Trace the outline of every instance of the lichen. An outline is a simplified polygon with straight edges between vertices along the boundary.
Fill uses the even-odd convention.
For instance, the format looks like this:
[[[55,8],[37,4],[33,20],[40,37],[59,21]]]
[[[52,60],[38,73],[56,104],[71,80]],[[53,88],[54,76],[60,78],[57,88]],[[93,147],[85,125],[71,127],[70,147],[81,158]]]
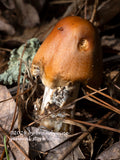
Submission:
[[[17,49],[13,49],[10,53],[10,59],[8,63],[8,68],[4,73],[0,74],[0,82],[1,80],[4,84],[8,84],[11,85],[15,82],[17,82],[19,73],[20,61],[23,51],[24,49],[24,54],[22,60],[21,70],[20,83],[22,83],[24,72],[25,74],[25,68],[26,68],[25,64],[27,64],[29,67],[29,63],[33,61],[32,60],[35,54],[40,46],[40,42],[37,38],[33,38],[29,40],[24,44],[22,45]]]

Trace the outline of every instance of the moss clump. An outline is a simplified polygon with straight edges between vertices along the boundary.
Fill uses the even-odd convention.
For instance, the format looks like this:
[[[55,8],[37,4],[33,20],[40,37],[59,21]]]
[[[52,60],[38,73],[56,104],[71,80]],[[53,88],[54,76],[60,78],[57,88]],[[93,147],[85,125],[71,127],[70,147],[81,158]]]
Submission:
[[[24,72],[25,74],[25,62],[29,67],[29,63],[33,61],[32,60],[35,54],[40,46],[40,42],[37,38],[33,38],[29,40],[26,43],[22,45],[17,49],[12,50],[10,54],[11,54],[10,56],[10,60],[8,64],[8,68],[4,73],[0,74],[0,81],[3,81],[4,84],[8,84],[11,85],[15,82],[17,82],[19,73],[20,60],[24,49],[25,48],[24,54],[22,60],[21,72],[20,83],[22,83]]]

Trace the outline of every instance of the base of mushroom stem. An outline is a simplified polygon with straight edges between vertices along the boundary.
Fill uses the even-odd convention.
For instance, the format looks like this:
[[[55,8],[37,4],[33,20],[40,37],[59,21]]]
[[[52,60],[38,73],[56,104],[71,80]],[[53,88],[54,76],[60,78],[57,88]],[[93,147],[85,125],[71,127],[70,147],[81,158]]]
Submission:
[[[53,89],[46,87],[45,88],[45,89],[42,102],[43,103],[39,104],[39,119],[41,119],[40,124],[40,125],[45,127],[46,128],[50,130],[52,130],[56,132],[69,132],[69,133],[73,132],[73,128],[71,125],[65,124],[64,125],[63,121],[66,117],[73,118],[74,116],[75,105],[70,105],[69,108],[65,108],[65,106],[76,99],[78,95],[79,89],[80,84],[78,83],[74,83],[76,84],[71,84],[67,86],[63,87],[58,87],[54,89]],[[35,109],[38,108],[38,101],[34,106]],[[57,111],[59,112],[56,112]]]
[[[50,131],[59,132],[66,132],[73,133],[73,126],[68,124],[66,124],[64,123],[64,119],[67,117],[62,115],[66,113],[65,112],[68,112],[66,111],[63,113],[63,112],[55,114],[51,114],[51,115],[46,117],[40,116],[40,126],[41,126]],[[74,111],[75,110],[70,111],[73,113]]]

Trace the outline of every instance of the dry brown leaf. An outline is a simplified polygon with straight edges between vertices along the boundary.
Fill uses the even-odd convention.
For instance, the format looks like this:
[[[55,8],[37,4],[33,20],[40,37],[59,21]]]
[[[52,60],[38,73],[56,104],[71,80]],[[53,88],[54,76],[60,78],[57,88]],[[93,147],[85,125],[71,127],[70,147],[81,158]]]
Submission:
[[[116,143],[115,143],[110,147],[108,148],[99,155],[96,159],[97,160],[97,159],[104,160],[119,160],[120,158],[120,141]]]
[[[112,19],[119,13],[120,13],[120,0],[105,0],[107,1],[103,1],[103,3],[98,7],[97,12],[95,25],[97,26],[101,26],[107,23]]]
[[[69,139],[68,141],[65,141],[70,138],[70,137],[71,136],[66,133],[55,132],[49,131],[43,129],[32,127],[31,131],[32,135],[32,141],[30,143],[31,147],[31,151],[30,152],[32,157],[34,157],[36,156],[38,151],[43,152],[47,152],[48,150],[48,154],[45,158],[45,160],[54,160],[58,159],[63,152],[71,145],[72,145],[72,143]],[[82,152],[79,147],[77,147],[64,159],[67,160],[78,160],[79,158],[81,159],[85,159],[85,158]],[[64,141],[64,143],[59,146],[56,145],[58,145]],[[33,151],[34,149],[34,153],[32,153]],[[57,146],[56,148],[53,147]],[[52,149],[53,148],[55,149]]]
[[[110,36],[107,35],[105,36],[103,36],[101,40],[102,42],[102,46],[107,46],[112,48],[112,49],[120,51],[120,39],[115,37],[115,35],[108,35]]]
[[[16,104],[14,100],[13,99],[7,100],[9,101],[5,101],[3,100],[5,100],[12,97],[8,89],[4,86],[0,85],[0,101],[4,101],[4,102],[0,103],[0,123],[1,127],[7,131],[9,131],[11,127],[13,117],[15,109]],[[14,128],[17,128],[17,119],[16,122],[14,126]]]
[[[17,14],[19,17],[19,24],[24,27],[28,27],[31,28],[35,26],[40,23],[40,21],[38,13],[36,10],[31,4],[26,3],[25,4],[23,0],[15,0],[15,2]]]
[[[0,31],[7,33],[9,35],[14,35],[15,34],[15,30],[13,26],[8,23],[8,21],[1,16],[0,17]]]
[[[29,147],[28,138],[24,135],[20,134],[22,135],[17,136],[13,138],[10,139],[14,140],[17,144],[22,150],[22,151],[28,155],[29,151]],[[10,160],[15,160],[13,159],[18,160],[27,160],[27,158],[25,158],[24,154],[21,153],[14,144],[10,141],[9,142],[9,143],[11,151],[9,155]],[[14,159],[13,157],[14,154]]]

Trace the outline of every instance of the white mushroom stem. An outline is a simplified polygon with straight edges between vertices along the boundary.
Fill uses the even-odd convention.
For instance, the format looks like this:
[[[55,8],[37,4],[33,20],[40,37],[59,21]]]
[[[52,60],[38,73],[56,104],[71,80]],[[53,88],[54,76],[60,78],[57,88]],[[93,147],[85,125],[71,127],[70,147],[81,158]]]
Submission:
[[[79,83],[76,83],[76,84],[63,87],[58,87],[54,89],[53,89],[46,87],[44,92],[43,99],[40,109],[40,114],[41,116],[46,114],[50,114],[51,115],[41,121],[41,125],[47,128],[51,129],[55,131],[59,131],[64,128],[66,128],[66,126],[67,125],[63,125],[62,122],[63,118],[68,117],[72,117],[73,119],[74,113],[74,107],[72,106],[66,109],[66,107],[64,110],[64,106],[69,103],[73,101],[73,100],[77,98],[79,89]],[[55,113],[56,109],[60,109],[58,108],[62,108],[62,112],[61,109],[59,112]],[[68,129],[64,129],[66,130]]]
[[[41,106],[40,113],[43,114],[45,109],[46,107],[46,110],[51,100],[51,97],[53,93],[53,89],[46,87],[45,88],[43,98],[42,105]]]
[[[78,83],[74,85],[71,85],[63,87],[58,87],[54,89],[53,89],[46,87],[45,88],[44,94],[43,96],[43,100],[41,106],[41,114],[44,114],[45,110],[50,110],[48,109],[52,110],[52,107],[59,108],[61,108],[66,104],[70,102],[76,98],[78,94],[79,89],[79,85]]]

